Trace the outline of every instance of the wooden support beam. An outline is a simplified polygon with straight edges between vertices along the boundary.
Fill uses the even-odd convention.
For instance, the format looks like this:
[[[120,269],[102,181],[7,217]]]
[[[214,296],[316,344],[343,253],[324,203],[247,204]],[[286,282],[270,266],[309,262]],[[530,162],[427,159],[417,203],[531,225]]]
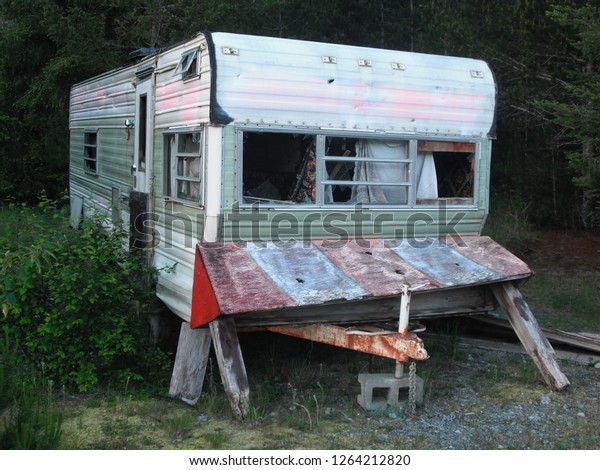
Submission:
[[[244,419],[248,412],[249,408],[249,384],[235,325],[233,318],[221,316],[214,320],[209,324],[221,377],[228,398],[234,415],[237,419]]]
[[[562,390],[571,384],[561,370],[556,360],[554,350],[542,332],[533,314],[517,288],[510,281],[491,285],[491,289],[500,305],[506,312],[514,330],[522,344],[537,366],[547,384],[555,390]]]
[[[176,356],[170,385],[169,394],[174,397],[179,398],[189,404],[194,405],[200,397],[204,380],[211,344],[211,337],[208,329],[191,329],[189,322],[182,322],[181,327]]]

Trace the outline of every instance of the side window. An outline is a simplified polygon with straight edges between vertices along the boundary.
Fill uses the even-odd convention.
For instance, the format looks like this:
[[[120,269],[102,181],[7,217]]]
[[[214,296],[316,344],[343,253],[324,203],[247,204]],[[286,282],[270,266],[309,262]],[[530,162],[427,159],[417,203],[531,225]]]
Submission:
[[[409,203],[410,173],[409,145],[408,141],[368,139],[323,136],[324,148],[317,145],[320,136],[308,134],[295,134],[264,132],[243,132],[243,199],[245,203],[288,204],[371,204],[405,205]]]
[[[244,203],[252,203],[256,202],[270,204],[315,204],[317,184],[316,179],[316,164],[315,135],[263,132],[243,132],[243,151],[242,192]]]
[[[243,131],[239,142],[242,152],[241,190],[243,202],[247,204],[258,203],[277,205],[284,204],[351,205],[386,205],[390,206],[439,205],[442,201],[449,205],[473,205],[475,201],[476,143],[464,142],[362,137],[358,136],[335,136],[254,131]]]
[[[203,155],[202,134],[201,130],[192,132],[169,134],[165,136],[165,171],[164,192],[165,196],[178,200],[203,204],[202,193]]]
[[[84,163],[84,170],[89,173],[96,175],[98,174],[98,159],[97,161],[98,153],[98,133],[97,129],[92,131],[84,131],[84,151],[83,155]]]
[[[195,50],[189,51],[183,53],[174,73],[174,76],[180,74],[183,81],[192,78],[198,77],[200,73],[200,57],[196,48]]]
[[[476,147],[475,143],[463,142],[419,141],[417,145],[418,155],[415,167],[417,186],[416,203],[422,205],[434,205],[443,200],[450,205],[474,205],[475,168],[476,164]]]
[[[323,186],[325,191],[324,198],[324,203],[343,204],[378,204],[405,205],[409,203],[410,175],[410,166],[412,161],[409,157],[409,148],[408,141],[375,139],[356,139],[333,137],[327,137],[324,159],[325,167]]]

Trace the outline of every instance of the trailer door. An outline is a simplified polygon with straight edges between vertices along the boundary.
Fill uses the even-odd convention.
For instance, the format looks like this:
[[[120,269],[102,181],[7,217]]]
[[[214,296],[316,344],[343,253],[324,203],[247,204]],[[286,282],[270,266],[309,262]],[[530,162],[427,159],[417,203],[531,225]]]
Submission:
[[[153,81],[152,76],[137,84],[136,93],[135,133],[134,162],[132,168],[132,174],[134,178],[133,186],[136,191],[147,193],[151,192],[151,185],[153,138]]]
[[[131,234],[130,235],[130,246],[141,248],[149,246],[152,242],[152,232],[148,226],[148,220],[152,211],[150,194],[152,190],[153,134],[154,91],[153,82],[153,73],[147,73],[147,69],[137,74],[136,98],[135,103],[135,132],[134,159],[132,167],[133,185],[129,200]]]

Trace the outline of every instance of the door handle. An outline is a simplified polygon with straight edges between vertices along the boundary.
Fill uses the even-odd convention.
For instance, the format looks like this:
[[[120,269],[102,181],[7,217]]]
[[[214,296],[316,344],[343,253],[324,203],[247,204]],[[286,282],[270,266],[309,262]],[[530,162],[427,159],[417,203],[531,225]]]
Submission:
[[[131,167],[131,173],[132,175],[137,171],[137,167],[134,163]]]

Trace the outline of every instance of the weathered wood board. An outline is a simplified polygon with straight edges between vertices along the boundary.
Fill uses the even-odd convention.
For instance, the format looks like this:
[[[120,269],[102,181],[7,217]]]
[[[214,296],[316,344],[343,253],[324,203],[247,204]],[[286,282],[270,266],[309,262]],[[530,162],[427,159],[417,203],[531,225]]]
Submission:
[[[502,307],[506,312],[512,326],[524,347],[538,367],[548,385],[557,390],[562,390],[571,384],[561,370],[556,361],[554,350],[541,330],[529,307],[516,287],[510,282],[491,285],[491,289]]]
[[[169,394],[180,399],[194,406],[201,394],[211,343],[211,338],[210,331],[206,328],[192,329],[188,322],[182,322],[175,361],[170,385]]]

